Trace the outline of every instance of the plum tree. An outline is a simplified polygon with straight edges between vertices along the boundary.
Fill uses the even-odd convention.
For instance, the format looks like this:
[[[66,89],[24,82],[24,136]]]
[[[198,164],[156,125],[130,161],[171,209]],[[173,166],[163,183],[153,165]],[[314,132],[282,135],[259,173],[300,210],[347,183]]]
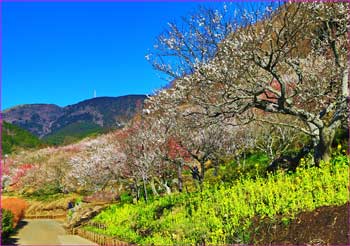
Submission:
[[[319,165],[320,160],[328,160],[330,156],[330,150],[336,129],[344,123],[348,112],[347,105],[349,98],[348,71],[347,57],[348,47],[347,32],[349,27],[347,17],[349,3],[326,3],[322,2],[306,3],[298,3],[286,2],[275,9],[268,7],[264,9],[256,9],[252,12],[243,10],[235,20],[233,31],[217,44],[217,49],[212,59],[207,59],[196,64],[190,73],[186,72],[188,68],[184,66],[183,77],[177,79],[171,96],[201,108],[191,114],[199,114],[210,121],[214,120],[223,122],[227,119],[235,119],[235,121],[246,121],[250,112],[262,111],[268,113],[285,115],[293,117],[296,121],[278,121],[269,123],[293,128],[310,136],[313,142],[315,164]],[[184,37],[190,33],[171,30],[174,36]],[[176,46],[167,48],[178,52],[179,57],[183,56],[182,50]],[[198,23],[190,27],[201,30],[206,23]],[[212,28],[209,24],[205,28]]]

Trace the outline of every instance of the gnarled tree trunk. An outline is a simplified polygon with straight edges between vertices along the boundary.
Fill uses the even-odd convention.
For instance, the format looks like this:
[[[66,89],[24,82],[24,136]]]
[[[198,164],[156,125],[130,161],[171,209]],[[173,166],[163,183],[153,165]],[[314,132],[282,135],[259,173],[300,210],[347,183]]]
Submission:
[[[159,196],[159,195],[156,189],[154,181],[154,178],[152,178],[150,183],[152,191],[154,196]]]
[[[163,181],[165,182],[161,182],[161,185],[165,188],[166,194],[171,194],[171,190],[167,183],[167,181]]]
[[[147,188],[146,184],[146,180],[143,176],[143,183],[144,193],[144,197],[147,203],[148,199]]]
[[[314,152],[314,161],[316,166],[319,167],[320,163],[321,160],[326,162],[330,160],[331,156],[331,147],[335,134],[335,128],[333,127],[325,127],[319,130],[319,138],[318,143],[315,147]]]

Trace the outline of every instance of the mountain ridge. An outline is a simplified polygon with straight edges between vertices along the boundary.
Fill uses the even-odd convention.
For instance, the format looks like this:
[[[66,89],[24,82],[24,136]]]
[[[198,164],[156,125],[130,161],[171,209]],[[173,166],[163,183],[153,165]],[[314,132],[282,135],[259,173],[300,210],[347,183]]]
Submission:
[[[41,103],[17,105],[2,112],[3,120],[22,128],[28,131],[42,139],[48,136],[52,137],[58,132],[62,135],[72,133],[72,128],[76,131],[83,130],[76,136],[84,137],[84,131],[88,131],[88,133],[99,132],[123,127],[137,113],[142,109],[144,101],[147,97],[146,95],[128,95],[116,97],[99,97],[87,99],[80,102],[62,107],[54,104],[43,104]],[[65,139],[60,136],[59,139]]]

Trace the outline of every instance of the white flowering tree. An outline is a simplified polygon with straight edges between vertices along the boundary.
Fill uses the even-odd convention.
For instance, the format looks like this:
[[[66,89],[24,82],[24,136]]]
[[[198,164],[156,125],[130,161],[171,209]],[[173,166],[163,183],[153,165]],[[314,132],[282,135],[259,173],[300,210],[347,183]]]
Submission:
[[[348,3],[331,3],[315,2],[313,3],[286,3],[280,6],[275,11],[271,8],[257,9],[253,12],[242,11],[235,24],[239,26],[221,42],[217,44],[218,48],[213,58],[194,67],[193,71],[175,82],[175,93],[192,104],[200,106],[201,110],[195,112],[210,120],[222,121],[233,118],[238,122],[238,118],[244,119],[248,112],[255,113],[259,111],[290,116],[296,120],[290,121],[267,122],[271,124],[294,128],[310,136],[314,145],[314,152],[315,164],[319,165],[319,160],[328,160],[330,156],[330,150],[336,129],[346,120],[349,92],[347,55],[348,49],[347,32],[349,28],[348,19]],[[177,36],[185,36],[189,33],[183,32]],[[198,29],[204,28],[197,24]],[[185,65],[184,71],[188,70]]]
[[[153,48],[151,52],[146,55],[146,59],[150,61],[154,68],[163,72],[172,78],[180,78],[187,74],[193,73],[198,64],[206,63],[214,57],[217,51],[218,45],[228,34],[232,32],[234,27],[231,22],[231,17],[229,14],[229,9],[231,5],[224,4],[221,11],[212,9],[204,6],[200,6],[199,10],[181,19],[181,23],[171,22],[167,23],[167,27],[162,34],[158,36]]]
[[[124,130],[127,134],[122,141],[122,146],[127,158],[126,164],[127,166],[127,171],[125,176],[129,178],[133,183],[134,188],[137,192],[138,199],[141,187],[146,201],[148,198],[147,186],[151,187],[153,194],[157,196],[159,191],[164,189],[166,193],[171,193],[170,189],[168,185],[168,178],[169,168],[164,161],[163,156],[163,147],[165,143],[164,135],[160,134],[163,130],[159,124],[150,117],[146,118],[142,115],[138,115],[128,127],[128,128]],[[159,188],[155,187],[157,183]]]
[[[158,129],[164,129],[157,134],[163,139],[167,139],[166,150],[163,154],[166,159],[171,162],[177,167],[179,188],[180,192],[182,189],[182,170],[185,164],[193,170],[193,166],[196,161],[200,166],[200,171],[197,178],[202,182],[205,176],[206,163],[209,161],[213,162],[217,171],[219,160],[225,156],[234,154],[237,146],[235,132],[237,127],[232,125],[216,123],[217,124],[208,124],[194,114],[189,117],[184,117],[184,114],[188,116],[188,112],[193,112],[195,107],[185,102],[178,101],[176,89],[163,90],[158,94],[147,100],[145,112],[149,112],[148,117],[154,117],[153,121],[158,123]]]
[[[215,169],[215,173],[217,173],[218,165],[222,158],[234,155],[239,144],[235,141],[236,140],[237,127],[218,123],[216,124],[205,125],[200,127],[193,127],[197,122],[193,122],[197,118],[185,117],[178,117],[177,125],[180,129],[178,136],[178,142],[180,147],[184,149],[188,153],[190,158],[198,163],[200,167],[199,179],[201,183],[205,180],[206,163],[210,162],[214,164]]]
[[[89,191],[103,190],[105,188],[109,181],[117,179],[121,176],[122,171],[124,167],[126,157],[124,153],[120,151],[119,146],[114,143],[109,142],[106,138],[98,138],[84,143],[84,150],[71,157],[69,162],[70,166],[70,171],[67,175],[65,184],[68,189],[75,189],[77,186]]]
[[[172,97],[172,89],[168,90],[162,90],[158,92],[158,94],[151,97],[145,102],[144,116],[151,124],[156,126],[156,129],[153,133],[160,143],[158,146],[159,150],[158,153],[164,166],[167,170],[168,177],[174,169],[176,172],[178,190],[181,192],[183,188],[183,179],[182,174],[185,164],[185,162],[189,160],[189,156],[186,150],[179,145],[179,136],[182,130],[181,125],[178,124],[177,120],[177,109],[175,97]]]

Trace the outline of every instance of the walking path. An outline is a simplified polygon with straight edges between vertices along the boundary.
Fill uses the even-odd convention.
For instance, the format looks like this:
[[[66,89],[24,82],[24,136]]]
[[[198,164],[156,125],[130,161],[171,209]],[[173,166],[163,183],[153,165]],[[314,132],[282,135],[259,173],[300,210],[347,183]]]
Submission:
[[[90,241],[79,236],[75,235],[70,235],[66,233],[63,227],[61,222],[55,220],[47,219],[38,219],[32,220],[28,219],[23,221],[18,230],[16,235],[12,236],[10,241],[13,246],[13,244],[18,245],[98,245]]]

